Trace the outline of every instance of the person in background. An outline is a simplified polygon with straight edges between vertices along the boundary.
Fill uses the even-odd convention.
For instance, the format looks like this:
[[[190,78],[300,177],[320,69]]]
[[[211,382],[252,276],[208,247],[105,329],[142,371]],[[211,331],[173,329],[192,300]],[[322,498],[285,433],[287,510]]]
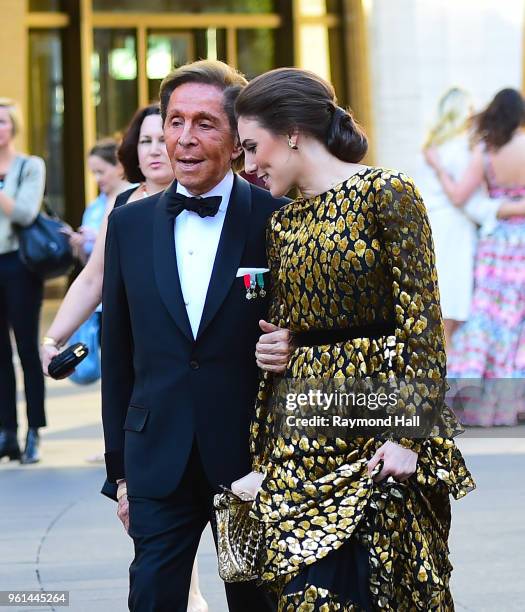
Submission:
[[[467,402],[463,416],[464,424],[483,426],[502,425],[515,425],[524,402],[524,396],[520,382],[525,376],[525,206],[523,200],[525,195],[525,103],[520,92],[510,88],[500,91],[483,111],[474,117],[473,123],[476,145],[468,170],[459,180],[451,176],[437,151],[429,150],[427,157],[450,200],[459,205],[467,200],[485,182],[489,193],[498,205],[491,229],[479,240],[476,257],[474,291],[469,319],[455,334],[449,354],[448,373],[450,378],[476,379],[481,382],[482,391],[477,400]]]
[[[88,165],[96,181],[100,192],[98,197],[86,207],[82,220],[82,224],[78,231],[69,233],[71,245],[77,258],[85,265],[93,250],[94,244],[108,208],[112,208],[117,196],[124,191],[130,188],[130,184],[124,177],[124,170],[117,157],[118,143],[115,139],[105,139],[96,143],[88,153]]]
[[[16,226],[29,226],[37,216],[41,206],[45,185],[45,164],[41,158],[17,153],[14,140],[21,128],[20,114],[15,101],[0,97],[0,423],[0,459],[7,457],[11,460],[21,459],[21,463],[34,463],[39,461],[39,428],[46,426],[44,379],[42,373],[38,350],[39,319],[43,296],[43,282],[26,268],[19,258]],[[18,423],[17,418],[16,382],[10,333],[12,329],[24,378],[28,428],[25,447],[21,454],[17,436]]]
[[[128,189],[106,203],[105,215],[90,258],[82,271],[72,284],[43,340],[41,351],[43,371],[47,376],[47,369],[50,361],[78,328],[92,313],[100,302],[102,297],[102,285],[104,266],[104,249],[107,226],[107,217],[115,205],[136,201],[165,189],[173,179],[173,172],[166,153],[158,104],[138,109],[124,135],[118,151],[118,158],[128,180],[139,185]]]
[[[429,168],[424,181],[419,186],[424,196],[432,231],[436,256],[441,306],[445,332],[446,346],[450,347],[452,335],[461,323],[466,321],[469,313],[473,287],[473,266],[477,237],[477,225],[469,216],[464,206],[456,206],[449,198],[439,180]],[[438,104],[438,118],[429,133],[424,146],[424,155],[430,149],[439,151],[439,155],[449,174],[456,178],[461,177],[469,166],[472,156],[469,131],[469,122],[473,113],[473,107],[470,95],[462,89],[452,88],[443,95]],[[489,200],[485,187],[481,185],[470,198],[470,204],[479,208],[481,199]]]
[[[166,151],[159,104],[151,105],[138,109],[127,128],[118,151],[118,158],[128,180],[139,185],[122,192],[116,199],[115,206],[137,201],[166,189],[173,180],[173,170]],[[89,316],[101,301],[104,264],[104,249],[107,226],[107,216],[113,207],[113,203],[106,200],[105,215],[91,255],[85,267],[69,289],[55,318],[47,332],[41,350],[43,367],[46,374],[49,363],[76,330]],[[192,572],[190,591],[188,601],[188,612],[207,612],[208,606],[200,591],[196,560]],[[119,498],[118,515],[128,530],[128,510],[127,495]],[[103,490],[104,494],[116,499],[116,488],[106,484]],[[97,215],[101,214],[98,208]],[[83,226],[88,224],[84,221]]]
[[[87,163],[97,183],[99,194],[95,200],[88,204],[82,218],[82,223],[78,231],[66,230],[75,256],[84,267],[92,253],[95,242],[109,205],[111,208],[120,192],[130,188],[130,183],[124,179],[124,169],[117,157],[117,152],[119,144],[115,139],[109,138],[98,141],[89,151]],[[85,459],[91,463],[103,462],[103,454],[97,453]],[[102,305],[98,304],[95,311],[100,323]]]

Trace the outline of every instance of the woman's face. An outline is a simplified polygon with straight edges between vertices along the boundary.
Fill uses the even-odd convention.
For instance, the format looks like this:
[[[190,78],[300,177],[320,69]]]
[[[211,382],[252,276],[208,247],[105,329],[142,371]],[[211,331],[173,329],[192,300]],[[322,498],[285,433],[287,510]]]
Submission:
[[[13,125],[7,109],[4,107],[0,107],[0,148],[8,145],[13,138]]]
[[[297,185],[297,179],[300,169],[300,163],[297,152],[289,146],[287,136],[277,135],[262,127],[254,118],[240,117],[238,121],[238,130],[240,141],[245,153],[245,171],[249,174],[255,174],[263,180],[273,197],[280,197],[287,194],[293,186]]]
[[[95,178],[96,181],[101,192],[108,194],[115,190],[118,186],[123,176],[123,170],[121,164],[114,165],[108,162],[96,155],[92,155],[88,157],[88,165]]]
[[[140,169],[145,178],[158,184],[168,185],[173,179],[173,170],[167,153],[162,126],[162,120],[160,114],[156,114],[146,116],[142,123],[137,147],[137,151]]]

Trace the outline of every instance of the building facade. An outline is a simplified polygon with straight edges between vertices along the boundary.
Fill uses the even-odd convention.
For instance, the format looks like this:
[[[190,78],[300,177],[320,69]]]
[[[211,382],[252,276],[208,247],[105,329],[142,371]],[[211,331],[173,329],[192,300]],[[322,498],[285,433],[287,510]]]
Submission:
[[[420,148],[436,116],[438,99],[451,87],[459,86],[470,92],[477,110],[487,104],[496,92],[505,87],[523,88],[523,45],[525,2],[521,0],[372,0],[364,3],[366,7],[367,38],[370,51],[370,94],[375,140],[376,162],[387,167],[400,168],[412,176],[424,187],[426,170]]]
[[[470,90],[481,105],[502,86],[522,87],[524,0],[297,0],[1,0],[3,31],[0,48],[3,67],[0,94],[21,101],[27,125],[19,143],[20,147],[45,158],[48,172],[47,190],[50,203],[73,224],[79,223],[86,201],[95,196],[95,187],[86,170],[85,154],[98,138],[120,134],[137,107],[157,99],[160,81],[172,67],[198,58],[217,58],[234,65],[250,77],[278,66],[296,65],[316,71],[333,82],[341,104],[350,105],[370,136],[371,148],[367,162],[399,168],[417,176],[421,162],[420,147],[433,116],[437,99],[451,85],[461,85]]]
[[[120,134],[137,108],[157,99],[160,82],[172,67],[200,58],[216,58],[236,66],[249,78],[274,67],[294,65],[308,67],[334,82],[341,104],[359,103],[360,79],[351,80],[349,74],[359,74],[349,66],[364,54],[356,51],[354,31],[360,27],[361,3],[349,0],[1,0],[4,32],[0,46],[3,68],[1,94],[21,101],[27,124],[19,146],[46,159],[48,173],[47,190],[49,202],[73,224],[79,223],[85,202],[94,196],[94,185],[86,170],[85,154],[98,138]],[[369,105],[363,97],[363,115]]]

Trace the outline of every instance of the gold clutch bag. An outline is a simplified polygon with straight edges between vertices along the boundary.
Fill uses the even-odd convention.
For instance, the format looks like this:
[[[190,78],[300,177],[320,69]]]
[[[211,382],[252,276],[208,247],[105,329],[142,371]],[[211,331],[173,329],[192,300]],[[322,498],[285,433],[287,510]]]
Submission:
[[[240,582],[258,579],[258,563],[262,545],[262,532],[260,523],[249,515],[254,499],[243,499],[230,490],[223,487],[223,493],[214,495],[214,503],[217,531],[218,569],[220,577],[226,582]]]

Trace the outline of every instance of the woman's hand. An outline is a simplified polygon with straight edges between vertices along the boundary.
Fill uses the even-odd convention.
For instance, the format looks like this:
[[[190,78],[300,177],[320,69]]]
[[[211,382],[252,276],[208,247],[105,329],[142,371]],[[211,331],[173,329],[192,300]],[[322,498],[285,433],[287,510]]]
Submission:
[[[427,164],[431,167],[438,172],[441,167],[439,155],[438,151],[436,147],[428,147],[423,150],[423,154]]]
[[[87,226],[83,226],[79,227],[78,231],[82,236],[85,242],[95,242],[98,234],[98,232],[92,228]]]
[[[86,247],[88,240],[87,236],[82,232],[82,228],[77,232],[73,231],[67,234],[69,238],[69,242],[73,252],[73,256],[80,261],[81,265],[85,265],[87,260]]]
[[[247,475],[233,482],[231,486],[231,490],[240,497],[246,499],[254,499],[256,496],[260,488],[265,477],[262,473],[252,471]]]
[[[53,358],[60,354],[61,350],[57,346],[42,344],[40,347],[40,355],[42,366],[43,372],[45,376],[49,376],[48,368],[50,363]],[[73,368],[67,372],[63,375],[57,378],[57,380],[61,380],[69,377],[75,370],[75,368]]]
[[[368,471],[370,475],[380,460],[383,460],[383,467],[380,473],[374,477],[374,482],[379,482],[391,476],[396,480],[402,482],[408,479],[416,471],[418,454],[391,441],[387,441],[378,449],[372,458],[368,463]]]
[[[52,345],[40,345],[40,356],[42,365],[42,369],[45,376],[49,376],[48,369],[50,363],[53,358],[58,355],[60,351],[59,351],[57,347]]]
[[[69,241],[72,248],[76,251],[80,251],[83,247],[86,240],[85,236],[80,232],[72,232],[69,236]]]

